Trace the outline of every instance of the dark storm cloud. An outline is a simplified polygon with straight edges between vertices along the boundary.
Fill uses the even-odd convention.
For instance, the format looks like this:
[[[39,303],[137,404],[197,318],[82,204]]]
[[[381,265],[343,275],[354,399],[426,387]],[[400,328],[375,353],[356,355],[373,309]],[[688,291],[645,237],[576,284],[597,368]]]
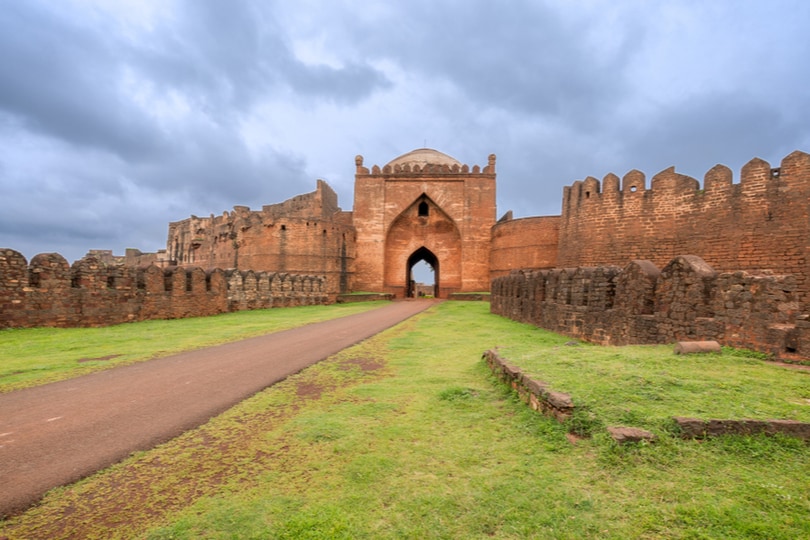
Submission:
[[[158,92],[180,91],[200,114],[209,116],[214,123],[221,123],[248,110],[255,97],[282,84],[311,96],[351,103],[386,85],[385,77],[362,63],[351,63],[341,70],[322,65],[306,66],[292,56],[268,9],[262,10],[246,2],[194,2],[138,42],[131,42],[59,11],[54,5],[23,2],[5,6],[0,13],[0,49],[3,61],[0,65],[0,108],[24,121],[30,129],[76,144],[103,148],[127,158],[147,157],[171,144],[156,122],[126,94],[121,82],[126,70],[155,86]]]
[[[309,99],[351,105],[389,84],[383,75],[359,60],[340,67],[303,63],[293,55],[271,9],[259,2],[179,2],[172,17],[161,18],[147,28],[127,28],[102,11],[42,2],[9,2],[0,12],[0,134],[10,155],[14,145],[22,145],[28,161],[20,156],[2,160],[0,198],[12,201],[13,207],[0,222],[0,237],[26,236],[26,243],[59,247],[66,239],[103,241],[120,250],[122,242],[134,240],[150,220],[165,231],[165,223],[196,213],[219,213],[235,204],[261,205],[313,189],[314,179],[305,173],[305,162],[298,153],[265,146],[258,153],[249,149],[239,131],[240,122],[251,114],[251,107],[268,96],[303,95]],[[159,208],[146,209],[132,201],[132,185],[141,201],[149,201]],[[282,133],[288,127],[278,125],[275,130]]]
[[[160,144],[159,134],[139,115],[131,114],[125,98],[118,93],[116,76],[118,69],[115,58],[115,45],[107,41],[101,32],[91,28],[83,28],[32,2],[17,3],[10,2],[0,12],[0,109],[24,123],[26,128],[82,146],[100,147],[133,158],[154,152]]]
[[[283,87],[308,96],[352,104],[389,84],[383,75],[364,63],[350,62],[340,69],[324,65],[307,65],[298,60],[290,50],[286,34],[277,22],[271,8],[259,2],[236,1],[232,2],[184,2],[178,16],[155,30],[148,41],[152,45],[132,52],[132,62],[154,81],[165,89],[180,88],[186,90],[203,110],[211,106],[213,115],[246,111],[257,98]],[[224,110],[213,108],[221,106],[232,107]]]
[[[778,161],[792,151],[802,138],[807,136],[810,117],[780,107],[779,103],[760,100],[741,94],[716,94],[690,98],[687,102],[674,103],[659,111],[630,133],[625,143],[625,152],[648,165],[658,168],[647,172],[653,174],[671,165],[700,179],[707,170],[697,169],[702,165],[715,164],[721,156],[730,162],[725,164],[735,170],[754,157]]]
[[[643,34],[632,19],[624,20],[625,31],[611,35],[612,42],[601,47],[586,38],[597,31],[610,35],[610,31],[599,27],[603,23],[595,17],[566,18],[550,4],[530,1],[518,1],[501,3],[481,0],[439,2],[427,1],[408,2],[408,9],[390,13],[390,17],[355,33],[360,44],[370,55],[394,57],[406,71],[423,72],[429,80],[450,81],[462,95],[483,107],[502,108],[515,114],[564,119],[569,122],[592,125],[598,118],[598,112],[616,99],[624,85],[622,66],[632,54]]]

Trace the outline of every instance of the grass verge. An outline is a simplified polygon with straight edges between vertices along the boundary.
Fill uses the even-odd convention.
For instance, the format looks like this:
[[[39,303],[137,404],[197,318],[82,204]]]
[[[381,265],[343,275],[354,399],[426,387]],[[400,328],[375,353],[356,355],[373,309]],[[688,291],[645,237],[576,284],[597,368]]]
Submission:
[[[572,392],[575,403],[586,397],[595,416],[605,422],[613,421],[613,406],[599,405],[607,401],[625,402],[625,413],[655,418],[684,413],[668,393],[676,390],[680,400],[689,392],[676,385],[664,387],[649,399],[633,401],[638,385],[612,383],[609,367],[594,359],[600,348],[564,346],[568,339],[489,314],[485,303],[447,302],[260,393],[194,431],[74,485],[51,492],[40,506],[1,525],[0,536],[20,538],[403,538],[810,538],[808,479],[810,475],[810,449],[800,441],[778,437],[729,437],[701,442],[679,440],[663,430],[658,443],[620,447],[601,434],[571,445],[562,425],[534,413],[492,378],[480,357],[483,350],[496,346],[515,363],[530,362],[541,377]],[[808,375],[757,362],[762,368],[780,373],[767,389],[774,400],[796,400],[807,388]],[[628,356],[627,365],[641,364],[649,353],[652,372],[674,373],[657,347],[606,348],[608,353]],[[701,386],[690,387],[694,403],[748,399],[750,392],[708,393]],[[736,381],[737,363],[726,364],[726,381]],[[756,363],[745,358],[738,366],[744,372]],[[703,364],[692,364],[692,375],[698,380]],[[648,406],[661,407],[669,402],[670,411],[653,412]],[[594,386],[620,395],[597,395]],[[627,371],[634,377],[649,377],[645,371]]]
[[[108,368],[189,350],[206,347],[374,309],[382,304],[353,304],[329,306],[309,306],[237,312],[208,317],[146,321],[99,328],[54,328],[0,329],[0,393],[81,375]]]

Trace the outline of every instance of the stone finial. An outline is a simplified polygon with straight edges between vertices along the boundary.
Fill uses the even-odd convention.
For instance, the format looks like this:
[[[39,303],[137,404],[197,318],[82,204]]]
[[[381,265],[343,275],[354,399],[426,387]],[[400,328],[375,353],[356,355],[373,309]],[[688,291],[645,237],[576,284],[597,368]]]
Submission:
[[[368,174],[369,172],[368,168],[367,168],[363,166],[364,160],[363,156],[358,154],[355,158],[356,169],[356,173],[359,174]]]
[[[485,172],[492,174],[495,173],[496,154],[490,154],[488,157],[488,164],[486,168],[485,167]]]

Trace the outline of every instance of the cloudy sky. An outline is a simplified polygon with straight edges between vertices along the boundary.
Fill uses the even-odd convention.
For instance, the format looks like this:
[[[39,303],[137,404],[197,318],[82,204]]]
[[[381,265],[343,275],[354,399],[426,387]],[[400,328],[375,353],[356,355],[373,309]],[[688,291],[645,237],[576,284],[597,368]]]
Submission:
[[[168,222],[245,205],[256,208],[314,190],[316,178],[325,179],[338,193],[342,208],[352,209],[354,155],[363,154],[369,167],[425,145],[446,152],[464,163],[484,165],[490,152],[498,155],[498,214],[513,210],[516,217],[559,214],[562,187],[582,178],[641,169],[649,177],[670,166],[699,179],[717,162],[738,170],[755,155],[775,165],[793,149],[810,150],[810,1],[725,1],[357,0],[8,0],[0,12],[0,247],[16,248],[29,259],[39,252],[60,251],[70,262],[91,249],[154,251],[165,247]]]

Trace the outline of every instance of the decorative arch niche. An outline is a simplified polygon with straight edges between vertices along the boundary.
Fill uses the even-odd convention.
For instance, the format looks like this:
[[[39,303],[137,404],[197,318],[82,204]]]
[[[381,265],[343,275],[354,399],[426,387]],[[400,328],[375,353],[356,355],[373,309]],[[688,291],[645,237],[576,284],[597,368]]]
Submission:
[[[423,260],[434,269],[434,297],[445,297],[444,291],[461,289],[461,236],[459,228],[452,218],[426,194],[423,193],[394,219],[386,234],[385,246],[384,279],[386,289],[400,291],[396,295],[407,297],[413,295],[412,278],[412,270],[414,265]]]

